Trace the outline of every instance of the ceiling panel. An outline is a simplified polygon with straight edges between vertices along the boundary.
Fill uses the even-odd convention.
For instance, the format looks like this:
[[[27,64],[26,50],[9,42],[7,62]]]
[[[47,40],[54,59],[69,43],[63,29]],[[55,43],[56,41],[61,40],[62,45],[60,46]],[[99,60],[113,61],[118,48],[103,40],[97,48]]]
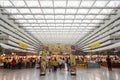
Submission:
[[[108,20],[110,19],[110,15],[116,14],[117,9],[119,9],[120,1],[120,0],[0,0],[0,5],[2,9],[3,7],[3,15],[9,15],[9,19],[15,21],[15,24],[19,24],[25,31],[29,32],[39,39],[43,44],[55,44],[59,43],[64,44],[74,44],[80,40],[82,38],[88,33],[92,32],[94,29],[102,24],[105,24],[103,23],[106,19]],[[115,9],[116,7],[116,11]]]

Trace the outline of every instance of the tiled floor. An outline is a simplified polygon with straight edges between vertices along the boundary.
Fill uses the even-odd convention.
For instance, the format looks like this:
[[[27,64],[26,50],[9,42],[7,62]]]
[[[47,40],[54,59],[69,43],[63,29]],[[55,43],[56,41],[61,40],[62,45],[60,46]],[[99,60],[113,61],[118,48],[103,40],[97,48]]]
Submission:
[[[0,80],[120,80],[120,69],[112,69],[114,70],[109,72],[107,69],[101,68],[103,69],[83,69],[77,70],[77,75],[75,76],[71,76],[70,73],[64,70],[60,71],[59,69],[57,72],[50,72],[48,70],[45,76],[40,76],[40,74],[39,69],[28,69],[14,70],[10,70],[0,69]]]

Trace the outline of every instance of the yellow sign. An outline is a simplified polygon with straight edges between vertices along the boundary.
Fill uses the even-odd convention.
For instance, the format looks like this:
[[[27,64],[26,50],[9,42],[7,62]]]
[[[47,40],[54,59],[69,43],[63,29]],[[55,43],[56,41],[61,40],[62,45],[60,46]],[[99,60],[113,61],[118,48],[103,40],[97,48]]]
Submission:
[[[96,48],[100,47],[100,42],[95,42],[93,43],[89,46],[93,49],[94,48]]]
[[[71,47],[70,45],[48,45],[49,50],[55,52],[59,52],[60,51],[65,52],[70,51]]]
[[[45,51],[43,51],[42,54],[43,57],[46,57],[47,56],[47,52]]]
[[[19,44],[19,47],[27,49],[28,48],[28,44],[27,44],[23,42],[19,42],[18,46]]]
[[[60,54],[59,52],[53,52],[51,53],[55,55]]]

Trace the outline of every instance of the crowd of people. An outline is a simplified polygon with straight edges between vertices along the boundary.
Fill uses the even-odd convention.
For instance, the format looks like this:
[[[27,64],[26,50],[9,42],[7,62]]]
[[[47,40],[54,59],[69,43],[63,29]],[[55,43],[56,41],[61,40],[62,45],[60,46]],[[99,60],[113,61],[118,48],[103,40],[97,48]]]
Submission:
[[[57,69],[61,69],[59,70],[64,69],[65,69],[69,71],[71,66],[71,62],[70,57],[51,57],[47,58],[49,57],[45,58],[41,57],[40,58],[36,58],[30,57],[32,58],[6,58],[2,61],[3,63],[3,68],[6,69],[14,69],[29,68],[34,68],[37,66],[35,65],[39,65],[36,67],[40,68],[41,72],[45,72],[47,68],[49,71],[57,71]],[[108,56],[106,59],[106,60],[108,67],[109,70],[112,70],[111,63],[111,58]],[[81,58],[80,59],[79,61],[84,62],[85,60]],[[77,62],[77,57],[76,60]]]
[[[50,58],[46,61],[45,59],[41,58],[40,59],[40,63],[39,61],[40,66],[40,70],[44,72],[45,72],[46,68],[48,68],[50,72],[51,71],[57,71],[58,67],[60,70],[66,68],[68,70],[70,70],[70,58]]]
[[[3,65],[4,69],[14,69],[19,68],[17,69],[26,68],[30,68],[35,67],[36,61],[36,59],[34,58],[27,58],[29,59],[23,58],[16,58],[18,59],[12,58],[5,58],[3,61]]]
[[[68,57],[63,57],[65,58],[60,57],[58,58],[54,57],[53,59],[53,57],[49,58],[41,58],[43,57],[38,58],[34,58],[30,57],[32,58],[6,58],[2,61],[3,63],[3,68],[6,69],[17,69],[28,68],[32,68],[39,67],[41,71],[46,71],[47,68],[49,71],[57,71],[58,67],[60,70],[67,68],[65,69],[70,70],[70,58]]]

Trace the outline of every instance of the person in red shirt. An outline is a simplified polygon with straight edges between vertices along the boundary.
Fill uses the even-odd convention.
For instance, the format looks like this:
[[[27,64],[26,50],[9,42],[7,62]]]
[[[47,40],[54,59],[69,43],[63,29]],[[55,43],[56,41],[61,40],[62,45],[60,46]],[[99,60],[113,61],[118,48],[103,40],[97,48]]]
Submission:
[[[12,69],[15,69],[16,65],[16,61],[13,57],[12,64]]]

